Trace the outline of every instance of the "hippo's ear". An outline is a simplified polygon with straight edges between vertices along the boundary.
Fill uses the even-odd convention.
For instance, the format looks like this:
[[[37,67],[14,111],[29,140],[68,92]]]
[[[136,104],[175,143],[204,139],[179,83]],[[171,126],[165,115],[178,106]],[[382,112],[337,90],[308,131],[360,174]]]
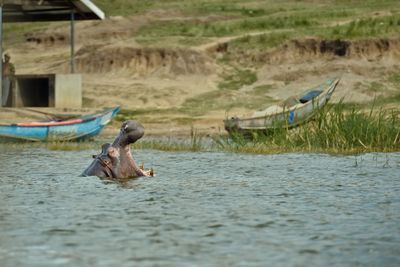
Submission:
[[[118,158],[120,154],[119,155],[119,150],[111,146],[109,147],[108,148],[107,153],[109,157],[114,158]]]

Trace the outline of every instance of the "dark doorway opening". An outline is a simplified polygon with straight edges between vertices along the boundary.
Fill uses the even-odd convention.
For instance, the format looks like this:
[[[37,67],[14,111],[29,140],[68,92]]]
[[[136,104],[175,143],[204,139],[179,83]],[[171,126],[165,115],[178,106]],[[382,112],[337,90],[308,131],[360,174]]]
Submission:
[[[54,107],[54,86],[52,86],[53,83],[51,82],[49,77],[19,77],[17,83],[18,81],[18,87],[21,103],[22,101],[22,106],[29,107]]]

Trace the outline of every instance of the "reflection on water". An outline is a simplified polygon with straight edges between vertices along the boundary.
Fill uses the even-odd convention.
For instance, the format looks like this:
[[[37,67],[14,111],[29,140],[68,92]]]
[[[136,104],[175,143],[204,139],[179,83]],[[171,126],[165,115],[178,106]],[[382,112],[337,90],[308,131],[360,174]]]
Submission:
[[[137,151],[136,158],[156,170],[157,176],[124,181],[111,181],[79,176],[92,160],[90,156],[98,151],[61,152],[35,148],[9,148],[2,144],[0,158],[0,266],[231,266],[327,266],[331,264],[338,266],[400,266],[400,154],[371,154],[360,156],[333,156],[313,154],[245,155],[213,152],[205,153],[174,153],[143,150]]]

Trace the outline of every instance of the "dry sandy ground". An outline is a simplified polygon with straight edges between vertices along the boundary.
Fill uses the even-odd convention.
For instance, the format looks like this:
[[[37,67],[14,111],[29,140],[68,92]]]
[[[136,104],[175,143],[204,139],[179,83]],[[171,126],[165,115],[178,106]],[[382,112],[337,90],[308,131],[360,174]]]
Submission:
[[[116,17],[100,22],[77,22],[76,65],[83,78],[83,96],[84,108],[80,110],[30,109],[0,109],[0,122],[5,123],[46,119],[50,116],[41,113],[64,113],[70,115],[93,112],[104,107],[117,106],[131,110],[139,109],[154,110],[143,122],[148,134],[173,136],[190,134],[191,126],[204,134],[223,133],[223,120],[228,113],[224,109],[207,111],[201,116],[194,118],[190,124],[180,123],[171,118],[187,118],[187,115],[178,112],[165,115],[162,110],[180,107],[186,100],[208,92],[218,90],[222,69],[216,59],[229,51],[229,42],[238,36],[224,38],[199,46],[190,48],[152,47],[141,47],[135,40],[135,34],[140,26],[149,22],[149,16],[128,18]],[[267,95],[278,101],[317,85],[329,78],[339,76],[341,81],[331,101],[338,102],[343,98],[345,102],[368,102],[381,95],[386,96],[398,94],[400,89],[388,81],[389,76],[399,72],[400,40],[374,40],[349,44],[344,56],[337,55],[337,48],[334,43],[326,45],[323,40],[309,39],[289,42],[282,47],[255,55],[238,55],[237,62],[245,61],[248,65],[249,57],[253,57],[258,81],[252,85],[241,88],[238,92],[243,93],[258,86],[272,85]],[[27,41],[14,46],[5,44],[6,50],[10,53],[18,74],[45,73],[69,73],[69,31],[68,24],[60,24],[60,26],[46,31],[33,33],[24,37]],[[118,128],[118,124],[114,123],[105,130],[111,132]],[[250,110],[236,109],[229,112],[244,113]],[[381,85],[377,91],[370,85],[375,83]],[[328,47],[323,54],[320,49],[323,44]]]

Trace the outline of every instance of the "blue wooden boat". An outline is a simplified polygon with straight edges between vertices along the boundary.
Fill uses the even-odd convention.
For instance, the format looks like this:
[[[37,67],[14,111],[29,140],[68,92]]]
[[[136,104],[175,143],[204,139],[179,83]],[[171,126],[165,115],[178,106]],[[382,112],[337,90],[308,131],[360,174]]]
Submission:
[[[79,140],[93,137],[100,133],[106,124],[110,122],[113,117],[120,111],[120,107],[114,107],[116,108],[106,109],[99,113],[83,116],[79,118],[57,121],[36,122],[16,123],[17,124],[0,125],[0,137],[23,140],[36,141],[66,141]]]

